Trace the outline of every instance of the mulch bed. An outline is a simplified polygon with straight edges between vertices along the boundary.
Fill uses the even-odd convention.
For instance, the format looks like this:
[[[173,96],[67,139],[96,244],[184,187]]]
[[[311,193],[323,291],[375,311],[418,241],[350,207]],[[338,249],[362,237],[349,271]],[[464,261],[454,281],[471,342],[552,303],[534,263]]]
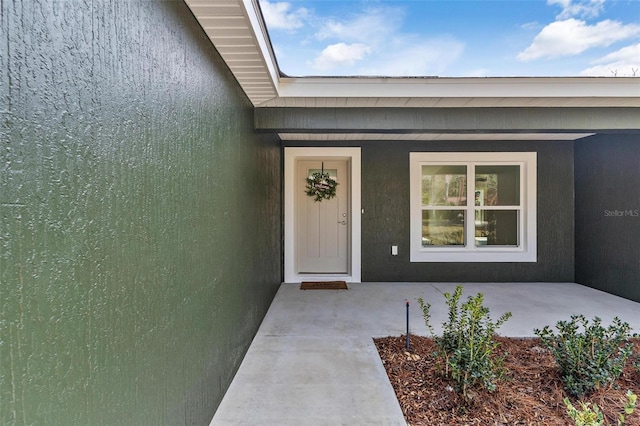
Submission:
[[[505,361],[506,374],[498,383],[496,392],[476,391],[470,403],[465,403],[452,388],[453,383],[443,376],[434,355],[435,346],[432,338],[410,335],[410,351],[405,350],[406,336],[378,338],[374,340],[379,353],[408,424],[413,426],[428,425],[574,425],[567,414],[563,400],[567,395],[563,388],[563,384],[551,353],[540,345],[538,338],[514,338],[496,337],[500,344],[499,353],[505,351],[509,354]],[[583,400],[598,405],[608,424],[617,425],[617,417],[626,402],[625,392],[629,389],[640,396],[640,374],[629,361],[623,373],[616,383],[619,389],[608,388],[599,390]],[[632,415],[627,417],[625,425],[640,426],[640,400],[638,406]],[[640,339],[633,339],[635,355],[640,353]],[[575,399],[571,398],[573,405],[578,407]]]

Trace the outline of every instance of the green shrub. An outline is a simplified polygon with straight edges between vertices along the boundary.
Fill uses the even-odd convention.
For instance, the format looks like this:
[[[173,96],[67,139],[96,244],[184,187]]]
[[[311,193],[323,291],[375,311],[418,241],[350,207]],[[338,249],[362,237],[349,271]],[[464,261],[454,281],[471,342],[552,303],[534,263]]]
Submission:
[[[571,403],[568,398],[564,398],[564,402],[567,408],[567,413],[575,423],[576,426],[600,426],[604,424],[604,417],[598,406],[594,405],[592,409],[589,403],[579,401],[580,409],[575,408]]]
[[[567,408],[567,413],[575,423],[576,426],[601,426],[605,424],[603,415],[596,404],[591,408],[589,403],[579,401],[580,409],[575,408],[571,403],[568,398],[564,398],[564,402]],[[627,400],[623,409],[623,412],[618,415],[618,426],[624,425],[625,417],[632,414],[635,408],[637,397],[632,391],[628,390],[626,396],[627,396]]]
[[[623,323],[616,317],[611,325],[605,329],[601,324],[601,319],[596,316],[591,325],[583,315],[572,315],[570,321],[559,321],[556,326],[558,332],[557,336],[547,325],[541,330],[534,330],[535,334],[539,336],[543,345],[551,351],[559,368],[567,391],[571,394],[577,396],[590,393],[604,385],[612,385],[619,376],[632,352],[632,346],[629,340],[631,328],[628,323]]]
[[[511,312],[504,313],[497,322],[493,323],[489,315],[489,309],[483,306],[483,296],[480,292],[474,297],[469,297],[466,303],[459,306],[460,299],[462,294],[462,286],[457,286],[453,294],[445,293],[444,297],[449,308],[449,320],[443,323],[443,332],[441,337],[436,336],[430,322],[430,304],[425,303],[422,298],[417,299],[422,310],[426,326],[433,336],[437,346],[436,355],[444,360],[445,374],[454,380],[458,391],[467,400],[471,399],[468,392],[473,386],[480,386],[490,391],[496,388],[495,381],[500,378],[503,372],[502,368],[504,357],[498,357],[494,353],[499,344],[494,339],[495,332],[503,323],[511,317]]]
[[[629,389],[626,394],[627,397],[627,401],[624,408],[624,413],[619,414],[619,418],[618,425],[624,424],[625,420],[625,416],[631,415],[634,411],[636,406],[637,396]]]

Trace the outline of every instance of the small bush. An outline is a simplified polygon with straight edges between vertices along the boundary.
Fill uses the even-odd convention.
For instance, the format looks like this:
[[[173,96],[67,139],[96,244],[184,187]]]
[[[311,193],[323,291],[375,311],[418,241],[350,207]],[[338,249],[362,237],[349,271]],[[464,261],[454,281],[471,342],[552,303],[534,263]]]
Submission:
[[[580,409],[575,408],[571,403],[568,398],[564,398],[564,402],[567,408],[567,413],[575,423],[576,426],[601,426],[605,424],[604,417],[598,406],[594,404],[592,409],[589,403],[579,402]],[[623,410],[618,416],[618,426],[624,425],[626,416],[631,415],[635,409],[637,397],[632,391],[628,390],[626,395],[627,397]]]
[[[634,411],[636,407],[637,395],[630,390],[628,390],[626,395],[627,397],[627,401],[624,407],[623,413],[619,414],[619,419],[618,424],[620,425],[625,422],[625,416],[631,415]]]
[[[541,330],[534,330],[535,334],[541,338],[541,343],[551,351],[559,368],[567,391],[574,396],[578,396],[590,393],[604,385],[612,385],[619,376],[632,352],[632,345],[629,340],[631,328],[628,323],[623,323],[616,317],[611,325],[605,329],[601,324],[601,319],[596,316],[591,325],[583,315],[572,315],[570,321],[559,321],[556,326],[558,332],[557,336],[547,325]]]
[[[579,403],[580,408],[575,408],[571,403],[568,398],[564,398],[564,402],[567,408],[567,413],[575,423],[576,426],[600,426],[604,424],[604,417],[598,406],[594,405],[592,409],[589,404],[581,401]]]
[[[469,297],[466,303],[459,306],[459,302],[462,294],[462,286],[457,286],[453,294],[445,293],[444,297],[449,308],[449,316],[448,321],[443,323],[443,333],[441,337],[436,336],[430,322],[430,304],[425,303],[422,298],[418,299],[426,325],[434,338],[438,349],[436,355],[444,360],[446,375],[454,380],[458,390],[466,400],[470,399],[468,390],[477,385],[481,386],[490,391],[496,390],[495,382],[502,374],[502,365],[505,357],[497,357],[494,353],[499,344],[493,338],[496,331],[511,316],[510,312],[503,314],[497,322],[493,323],[489,315],[489,309],[483,306],[483,296],[480,292],[474,297]]]

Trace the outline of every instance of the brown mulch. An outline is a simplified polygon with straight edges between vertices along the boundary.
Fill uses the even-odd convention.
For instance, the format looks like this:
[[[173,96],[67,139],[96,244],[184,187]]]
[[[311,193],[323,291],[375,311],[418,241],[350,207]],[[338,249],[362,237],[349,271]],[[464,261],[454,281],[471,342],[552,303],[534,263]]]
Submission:
[[[453,389],[454,384],[444,377],[433,354],[435,346],[432,338],[410,335],[410,351],[405,350],[406,336],[378,338],[374,339],[377,348],[408,424],[413,426],[430,425],[574,425],[567,414],[563,400],[567,395],[563,388],[563,384],[551,353],[540,345],[538,338],[514,338],[496,337],[500,343],[499,354],[505,351],[509,354],[505,360],[506,375],[498,383],[496,392],[476,391],[470,403],[466,403]],[[617,390],[610,387],[597,391],[582,400],[599,406],[608,424],[617,425],[617,417],[627,400],[625,395],[628,388],[640,396],[640,374],[629,361],[623,373],[616,383]],[[625,425],[640,426],[640,400],[638,406],[632,415],[627,417]],[[635,355],[640,353],[640,339],[633,339]],[[578,407],[575,398],[570,398],[574,406]]]

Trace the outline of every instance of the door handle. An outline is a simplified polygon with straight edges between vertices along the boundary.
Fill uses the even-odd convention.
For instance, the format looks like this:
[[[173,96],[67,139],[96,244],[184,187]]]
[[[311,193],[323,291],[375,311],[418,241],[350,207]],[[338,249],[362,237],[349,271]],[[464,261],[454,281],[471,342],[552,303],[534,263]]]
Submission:
[[[346,225],[347,223],[347,221],[345,220],[341,221],[338,221],[339,225],[340,224]]]

